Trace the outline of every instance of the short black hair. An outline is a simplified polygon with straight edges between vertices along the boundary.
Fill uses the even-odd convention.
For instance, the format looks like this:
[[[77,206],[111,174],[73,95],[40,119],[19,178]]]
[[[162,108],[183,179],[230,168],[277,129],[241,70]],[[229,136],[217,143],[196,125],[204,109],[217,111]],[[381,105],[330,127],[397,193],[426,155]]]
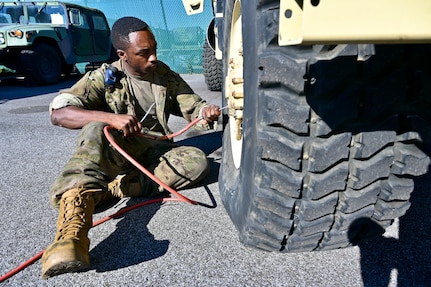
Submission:
[[[151,31],[147,23],[135,17],[122,17],[115,22],[112,27],[111,35],[112,39],[112,43],[115,49],[126,50],[130,44],[129,38],[129,34],[133,32],[147,30]]]

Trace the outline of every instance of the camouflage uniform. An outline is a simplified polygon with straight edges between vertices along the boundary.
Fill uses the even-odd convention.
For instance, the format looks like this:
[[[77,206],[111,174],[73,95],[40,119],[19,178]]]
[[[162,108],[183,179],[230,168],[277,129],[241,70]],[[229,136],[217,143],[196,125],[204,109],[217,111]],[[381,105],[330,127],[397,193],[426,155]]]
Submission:
[[[51,203],[56,207],[63,193],[70,189],[78,187],[89,188],[99,188],[106,191],[110,182],[116,182],[117,196],[136,196],[151,195],[163,190],[133,166],[109,144],[103,133],[104,123],[93,122],[83,127],[78,139],[75,152],[54,184],[50,194]],[[117,143],[128,153],[146,167],[165,183],[174,188],[181,188],[195,183],[203,178],[208,170],[206,155],[200,150],[194,147],[185,147],[179,146],[171,141],[160,141],[137,136],[123,137],[121,133],[116,131],[110,131]],[[119,69],[115,86],[106,87],[104,77],[108,65],[104,64],[101,68],[85,74],[82,79],[69,89],[61,91],[59,95],[54,98],[50,106],[50,111],[71,105],[91,110],[98,110],[120,114],[129,114],[136,115],[136,100],[123,69],[121,60],[111,64]],[[165,64],[160,61],[151,82],[151,90],[155,98],[155,109],[158,121],[163,129],[162,134],[172,133],[167,124],[170,113],[190,121],[198,117],[200,110],[208,104],[194,93],[179,75],[170,70]],[[199,128],[208,129],[208,125],[201,124]]]

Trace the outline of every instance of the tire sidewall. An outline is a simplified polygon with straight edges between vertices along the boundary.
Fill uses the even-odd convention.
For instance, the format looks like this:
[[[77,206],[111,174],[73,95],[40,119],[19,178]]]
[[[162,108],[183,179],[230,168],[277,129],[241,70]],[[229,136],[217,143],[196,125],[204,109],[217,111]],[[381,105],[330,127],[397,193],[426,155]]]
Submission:
[[[244,45],[247,49],[244,48],[244,87],[248,87],[243,93],[247,95],[244,100],[243,141],[243,145],[241,159],[241,164],[239,169],[235,168],[232,155],[231,138],[229,125],[234,124],[230,121],[224,130],[223,143],[223,154],[219,180],[219,187],[223,203],[236,227],[239,231],[241,241],[246,242],[247,238],[245,236],[248,224],[245,219],[249,216],[254,191],[255,173],[255,165],[258,158],[256,147],[256,134],[257,124],[256,113],[258,104],[256,86],[257,81],[255,48],[250,46],[257,43],[255,37],[248,37],[253,39],[244,40],[247,36],[243,35]],[[229,53],[231,21],[234,1],[225,2],[224,42],[223,59],[223,80],[228,74]],[[243,31],[252,36],[255,29],[255,25],[243,25]],[[255,11],[246,21],[243,17],[243,23],[254,23],[248,21],[255,15]],[[224,99],[226,91],[224,84],[222,88]],[[248,28],[244,30],[244,26]],[[247,61],[245,58],[247,54]]]

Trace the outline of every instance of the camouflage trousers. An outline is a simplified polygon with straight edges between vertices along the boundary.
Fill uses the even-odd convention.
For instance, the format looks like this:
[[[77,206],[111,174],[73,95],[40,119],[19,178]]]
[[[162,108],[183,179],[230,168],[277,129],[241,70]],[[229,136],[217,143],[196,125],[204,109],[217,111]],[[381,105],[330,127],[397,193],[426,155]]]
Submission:
[[[108,142],[103,132],[104,123],[95,122],[84,126],[77,141],[76,150],[54,183],[50,193],[50,201],[56,208],[63,193],[73,188],[80,187],[92,189],[100,189],[104,192],[108,192],[108,184],[113,181],[118,182],[117,187],[121,189],[121,193],[126,196],[151,196],[159,193],[163,189],[155,183],[127,160]],[[209,166],[205,153],[198,148],[187,146],[180,146],[170,141],[160,141],[139,136],[125,137],[119,132],[111,131],[112,136],[117,144],[164,183],[175,189],[183,188],[194,184],[203,179],[208,172]]]

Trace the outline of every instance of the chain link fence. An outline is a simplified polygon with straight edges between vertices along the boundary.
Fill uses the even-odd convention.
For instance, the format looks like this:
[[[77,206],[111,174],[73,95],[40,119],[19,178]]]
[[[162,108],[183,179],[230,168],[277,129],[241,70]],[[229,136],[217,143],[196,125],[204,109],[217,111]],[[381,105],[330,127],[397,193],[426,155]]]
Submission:
[[[204,13],[188,16],[185,11],[181,0],[137,0],[133,1],[121,0],[68,0],[67,2],[73,3],[98,9],[104,12],[111,27],[117,19],[126,16],[132,16],[140,18],[149,24],[156,37],[158,44],[158,59],[166,63],[175,71],[179,73],[202,73],[202,59],[203,47],[205,40],[207,28],[213,16],[210,0],[205,1]]]

